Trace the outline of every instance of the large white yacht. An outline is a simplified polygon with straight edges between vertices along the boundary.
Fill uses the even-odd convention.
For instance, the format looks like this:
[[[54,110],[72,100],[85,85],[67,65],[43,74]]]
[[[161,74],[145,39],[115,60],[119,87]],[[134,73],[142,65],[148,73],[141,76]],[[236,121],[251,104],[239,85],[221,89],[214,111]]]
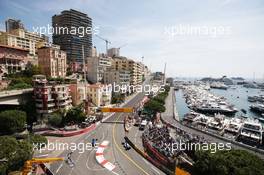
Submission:
[[[208,129],[211,129],[219,132],[223,130],[227,125],[228,123],[228,119],[225,118],[225,115],[217,114],[214,117],[210,118],[210,119],[208,123]]]
[[[233,136],[233,137],[238,136],[239,133],[241,128],[242,128],[242,126],[244,122],[245,121],[241,118],[235,117],[231,119],[230,119],[227,126],[224,130],[224,135]]]
[[[244,142],[258,144],[262,144],[262,140],[263,128],[261,123],[257,120],[251,119],[247,119],[242,126],[239,137],[239,141],[240,140]],[[255,146],[257,146],[256,144]]]

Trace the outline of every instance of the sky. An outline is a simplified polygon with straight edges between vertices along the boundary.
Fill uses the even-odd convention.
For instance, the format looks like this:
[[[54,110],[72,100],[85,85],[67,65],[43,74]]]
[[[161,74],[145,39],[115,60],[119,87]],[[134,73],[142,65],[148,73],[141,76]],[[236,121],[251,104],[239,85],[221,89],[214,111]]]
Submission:
[[[38,27],[51,25],[51,18],[54,14],[58,14],[64,10],[75,9],[87,14],[93,21],[93,25],[99,27],[99,35],[111,41],[110,47],[117,47],[127,44],[120,49],[121,55],[140,61],[144,57],[143,62],[154,71],[163,71],[166,62],[166,75],[174,77],[219,77],[225,75],[230,77],[239,76],[247,78],[264,78],[264,37],[263,33],[264,25],[264,0],[167,0],[56,0],[0,0],[0,31],[5,29],[4,21],[9,18],[21,19],[25,26],[29,31],[33,31],[33,27]],[[93,36],[93,43],[97,48],[100,53],[105,51],[105,42]]]

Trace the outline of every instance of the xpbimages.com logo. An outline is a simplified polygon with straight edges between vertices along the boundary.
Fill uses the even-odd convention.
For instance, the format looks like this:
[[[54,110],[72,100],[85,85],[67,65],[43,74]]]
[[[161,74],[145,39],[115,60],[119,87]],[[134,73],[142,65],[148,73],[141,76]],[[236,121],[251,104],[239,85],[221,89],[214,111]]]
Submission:
[[[33,151],[37,151],[40,153],[42,153],[46,151],[69,151],[73,152],[78,151],[79,153],[83,153],[86,151],[88,151],[97,150],[99,145],[98,143],[90,143],[89,142],[85,143],[84,142],[74,143],[75,142],[67,143],[59,142],[56,140],[55,142],[51,142],[49,141],[46,143],[33,143]]]
[[[114,92],[115,93],[130,93],[134,92],[139,93],[145,93],[145,95],[150,95],[151,93],[156,94],[158,92],[165,92],[165,85],[147,85],[149,84],[143,85],[127,85],[125,84],[121,85],[114,83],[112,84],[107,85],[103,85],[101,86],[105,88],[100,88],[101,92],[105,92],[110,93]]]
[[[100,30],[99,26],[95,26],[91,27],[87,26],[77,26],[79,27],[74,26],[66,27],[60,26],[54,25],[56,26],[52,26],[48,24],[45,26],[37,26],[39,27],[33,26],[32,29],[33,27],[33,32],[42,35],[74,35],[81,38],[85,36],[94,34],[95,35],[99,34],[100,33],[99,29]]]
[[[200,143],[187,143],[180,140],[179,142],[174,142],[170,143],[166,142],[162,142],[155,147],[161,150],[170,152],[174,154],[175,152],[184,151],[209,151],[212,153],[216,153],[217,151],[230,150],[232,149],[231,144],[232,143],[206,143],[208,142]]]

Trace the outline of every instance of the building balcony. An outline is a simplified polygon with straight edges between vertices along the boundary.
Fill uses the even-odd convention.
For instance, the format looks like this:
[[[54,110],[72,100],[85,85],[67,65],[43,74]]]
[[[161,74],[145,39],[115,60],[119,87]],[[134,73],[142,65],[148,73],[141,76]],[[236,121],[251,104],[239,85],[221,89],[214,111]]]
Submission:
[[[54,112],[56,110],[52,109],[48,109],[50,110],[37,110],[35,111],[39,114],[44,114],[42,113],[47,114]]]

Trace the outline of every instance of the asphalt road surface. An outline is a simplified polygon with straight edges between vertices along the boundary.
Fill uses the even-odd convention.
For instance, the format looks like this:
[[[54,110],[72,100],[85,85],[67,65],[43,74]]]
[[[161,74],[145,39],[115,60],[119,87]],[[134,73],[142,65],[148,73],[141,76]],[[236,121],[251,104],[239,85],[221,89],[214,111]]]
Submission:
[[[89,133],[79,136],[81,137],[74,143],[90,143],[93,138],[98,139],[98,144],[105,140],[110,142],[105,150],[104,154],[106,159],[110,162],[116,166],[116,167],[112,172],[106,169],[97,163],[95,157],[95,150],[87,150],[82,153],[78,150],[73,152],[71,156],[72,161],[74,162],[74,166],[71,167],[66,161],[53,163],[50,168],[54,174],[65,175],[103,175],[107,174],[130,175],[160,175],[164,174],[162,171],[155,167],[136,152],[132,149],[126,151],[122,144],[125,135],[124,128],[122,123],[126,114],[122,113],[116,113],[103,123],[102,123],[93,131]],[[144,95],[143,93],[139,93],[126,104],[125,107],[130,107],[137,106],[139,102],[143,99]],[[138,128],[133,128],[128,135],[132,137],[135,136],[133,139],[140,145],[140,139],[137,139],[141,134]],[[71,151],[66,150],[58,157],[67,157],[67,154]]]

